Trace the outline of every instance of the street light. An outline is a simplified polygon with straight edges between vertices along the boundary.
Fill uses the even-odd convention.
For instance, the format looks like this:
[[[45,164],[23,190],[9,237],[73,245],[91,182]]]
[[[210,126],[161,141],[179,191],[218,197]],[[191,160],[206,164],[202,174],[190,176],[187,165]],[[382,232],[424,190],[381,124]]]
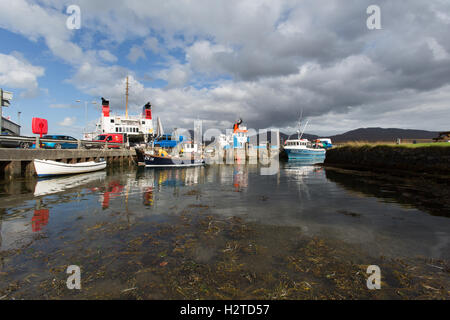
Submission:
[[[88,116],[88,111],[87,104],[88,106],[88,101],[84,101],[85,107],[85,133],[87,132]],[[91,104],[96,105],[97,103],[98,102],[92,101]],[[79,100],[74,101],[80,103],[83,101]]]

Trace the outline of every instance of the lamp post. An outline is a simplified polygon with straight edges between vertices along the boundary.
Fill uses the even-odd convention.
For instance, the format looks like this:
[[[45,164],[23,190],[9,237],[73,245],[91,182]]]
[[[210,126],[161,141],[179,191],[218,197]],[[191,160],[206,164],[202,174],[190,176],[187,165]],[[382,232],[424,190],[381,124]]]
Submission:
[[[20,135],[21,127],[20,120],[21,112],[19,111],[17,112],[18,118],[19,131],[19,135]]]
[[[85,107],[85,134],[87,130],[88,120],[88,101],[84,101]],[[92,101],[91,104],[96,105],[97,103],[98,102]],[[80,103],[83,101],[79,100],[76,100],[76,102]]]

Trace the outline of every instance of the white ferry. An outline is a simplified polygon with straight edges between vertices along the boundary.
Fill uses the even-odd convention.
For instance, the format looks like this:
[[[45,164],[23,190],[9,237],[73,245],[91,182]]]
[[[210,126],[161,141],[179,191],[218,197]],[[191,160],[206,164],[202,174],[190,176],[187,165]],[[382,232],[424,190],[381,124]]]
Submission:
[[[91,140],[99,134],[126,134],[130,137],[137,137],[141,136],[143,141],[149,141],[153,135],[152,107],[150,103],[145,104],[141,115],[133,116],[124,115],[120,116],[111,114],[108,100],[102,98],[102,115],[98,122],[97,121],[95,132],[87,133],[84,134],[84,140]]]
[[[84,133],[84,140],[93,140],[98,134],[124,134],[131,140],[138,141],[142,141],[146,143],[154,138],[154,133],[152,115],[152,107],[149,101],[144,106],[140,115],[132,116],[128,116],[128,76],[126,79],[126,89],[125,94],[126,98],[125,115],[120,116],[111,114],[110,110],[109,101],[102,97],[102,115],[97,124],[94,132]]]

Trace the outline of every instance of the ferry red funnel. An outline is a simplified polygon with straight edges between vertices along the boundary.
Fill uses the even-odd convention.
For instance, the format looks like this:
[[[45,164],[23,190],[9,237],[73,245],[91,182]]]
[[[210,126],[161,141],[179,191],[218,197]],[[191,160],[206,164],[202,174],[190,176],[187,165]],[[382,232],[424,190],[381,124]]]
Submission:
[[[110,109],[109,104],[109,100],[107,100],[102,97],[101,100],[102,98],[102,108],[103,116],[105,117],[109,117]]]
[[[146,120],[147,119],[151,120],[152,118],[151,105],[149,101],[143,108],[143,117],[144,115]]]

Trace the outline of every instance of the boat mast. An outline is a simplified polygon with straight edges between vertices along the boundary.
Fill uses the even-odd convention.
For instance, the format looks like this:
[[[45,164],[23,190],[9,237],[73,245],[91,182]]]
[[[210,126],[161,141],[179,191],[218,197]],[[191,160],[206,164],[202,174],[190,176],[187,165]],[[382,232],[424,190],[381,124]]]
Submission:
[[[303,109],[302,107],[300,117],[298,123],[297,135],[297,139],[300,140],[301,138],[300,134],[301,124],[303,113]],[[303,133],[302,134],[303,136]]]
[[[126,115],[125,113],[126,119],[128,119],[128,91],[129,87],[128,76],[126,78]]]
[[[299,140],[301,140],[301,136],[302,137],[305,130],[308,124],[309,120],[307,120],[305,125],[299,138]]]

